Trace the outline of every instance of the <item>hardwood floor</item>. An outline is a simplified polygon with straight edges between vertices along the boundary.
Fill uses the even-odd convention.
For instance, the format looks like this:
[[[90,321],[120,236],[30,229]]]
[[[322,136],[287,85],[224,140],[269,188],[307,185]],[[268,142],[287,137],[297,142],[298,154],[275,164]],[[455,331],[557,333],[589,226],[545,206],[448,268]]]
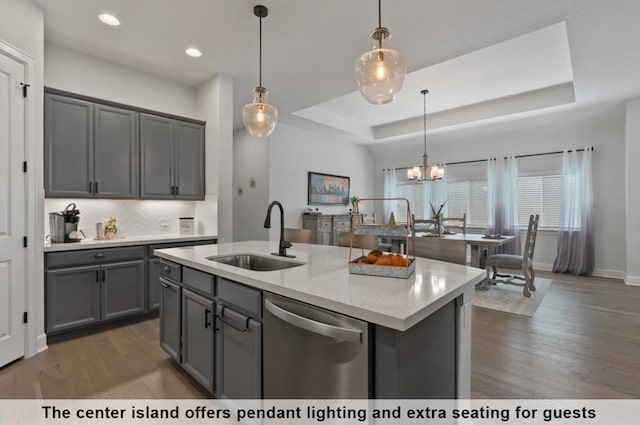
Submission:
[[[640,287],[627,286],[620,280],[597,278],[587,278],[538,272],[538,276],[554,279],[551,287],[534,316],[530,318],[474,307],[472,343],[472,398],[640,398]]]
[[[472,398],[640,398],[640,287],[625,286],[620,280],[578,277],[537,273],[541,277],[553,278],[553,284],[533,318],[474,307],[472,343]],[[0,398],[167,398],[202,398],[211,396],[161,350],[158,343],[158,320],[154,319],[87,336],[52,344],[42,353],[29,359],[17,361],[0,369]]]

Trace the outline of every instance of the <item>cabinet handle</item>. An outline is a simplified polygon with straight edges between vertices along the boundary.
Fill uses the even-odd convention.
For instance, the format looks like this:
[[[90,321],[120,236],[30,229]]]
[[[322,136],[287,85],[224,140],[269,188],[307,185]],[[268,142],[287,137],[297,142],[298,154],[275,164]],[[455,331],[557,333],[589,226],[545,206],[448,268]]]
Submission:
[[[205,309],[205,316],[204,314],[205,322],[204,327],[207,328],[211,325],[211,322],[209,320],[209,316],[211,312],[211,310],[209,309]]]
[[[170,285],[167,284],[163,282],[160,282],[161,286],[168,289],[170,288]]]
[[[164,266],[163,269],[163,271],[169,273],[171,270],[169,266]]]
[[[175,195],[179,195],[179,186],[175,186]]]
[[[95,182],[94,185],[94,191],[97,195],[98,191],[98,182]]]
[[[96,270],[96,282],[100,282],[100,271],[98,270]]]
[[[91,193],[92,193],[92,182],[89,182],[88,185],[88,192]]]
[[[107,256],[103,253],[98,253],[94,255],[94,257],[100,259],[100,258],[104,258]]]
[[[170,289],[172,291],[176,292],[179,290],[175,287],[170,285],[170,282],[162,277],[160,277],[159,280],[161,284],[164,288]]]
[[[175,186],[171,186],[171,195],[175,195]]]
[[[242,328],[230,321],[227,321],[224,316],[224,311],[226,307],[227,306],[223,306],[220,315],[219,315],[215,317],[223,323],[241,332],[247,332],[249,329],[249,317],[246,317],[245,326],[246,327]]]
[[[102,271],[102,280],[103,282],[106,281],[106,271],[104,268]]]

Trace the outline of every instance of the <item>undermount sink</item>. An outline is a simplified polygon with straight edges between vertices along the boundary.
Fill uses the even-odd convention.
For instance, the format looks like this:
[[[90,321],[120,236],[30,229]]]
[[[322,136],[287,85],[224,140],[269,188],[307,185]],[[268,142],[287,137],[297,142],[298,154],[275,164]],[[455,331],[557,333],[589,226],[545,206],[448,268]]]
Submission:
[[[270,257],[253,254],[234,254],[228,255],[207,257],[208,260],[232,266],[255,271],[273,271],[286,269],[304,265],[305,263],[290,261],[274,257]]]

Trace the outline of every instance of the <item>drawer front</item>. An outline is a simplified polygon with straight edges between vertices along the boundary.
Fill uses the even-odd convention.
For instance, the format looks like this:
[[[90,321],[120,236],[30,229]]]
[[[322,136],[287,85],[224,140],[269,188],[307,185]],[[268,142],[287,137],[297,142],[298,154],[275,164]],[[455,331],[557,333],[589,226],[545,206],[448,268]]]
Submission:
[[[321,230],[330,230],[331,228],[331,221],[329,220],[319,220],[318,223],[318,229]]]
[[[262,304],[261,291],[250,288],[238,283],[237,283],[218,277],[218,299],[224,304],[232,306],[237,310],[240,310],[251,317],[258,318],[262,318]]]
[[[92,265],[119,261],[140,259],[144,258],[144,246],[135,246],[133,247],[103,248],[99,249],[79,250],[51,253],[47,253],[46,258],[46,264],[47,268],[62,267],[76,265]]]
[[[149,258],[154,258],[155,256],[154,251],[157,249],[162,249],[179,247],[212,244],[216,244],[218,239],[206,239],[208,240],[188,241],[184,241],[169,243],[157,244],[149,245]]]
[[[184,286],[194,290],[205,296],[212,297],[215,295],[215,289],[214,285],[215,281],[214,276],[188,267],[183,267],[182,282]]]
[[[337,220],[335,223],[335,230],[338,232],[349,232],[351,227],[351,225],[350,220]]]
[[[160,260],[160,276],[167,278],[175,282],[181,282],[181,267],[180,265],[164,259]]]

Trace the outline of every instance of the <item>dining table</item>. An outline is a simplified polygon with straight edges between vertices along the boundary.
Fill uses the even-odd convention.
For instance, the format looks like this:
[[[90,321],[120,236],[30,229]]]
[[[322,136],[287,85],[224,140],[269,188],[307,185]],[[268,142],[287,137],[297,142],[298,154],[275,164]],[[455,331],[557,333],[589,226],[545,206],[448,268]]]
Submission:
[[[514,240],[515,236],[492,235],[488,235],[468,233],[443,233],[441,237],[445,239],[454,240],[464,240],[470,247],[470,255],[471,253],[470,265],[474,267],[481,267],[480,260],[480,247],[496,247],[504,245]],[[419,232],[416,236],[420,237]]]

